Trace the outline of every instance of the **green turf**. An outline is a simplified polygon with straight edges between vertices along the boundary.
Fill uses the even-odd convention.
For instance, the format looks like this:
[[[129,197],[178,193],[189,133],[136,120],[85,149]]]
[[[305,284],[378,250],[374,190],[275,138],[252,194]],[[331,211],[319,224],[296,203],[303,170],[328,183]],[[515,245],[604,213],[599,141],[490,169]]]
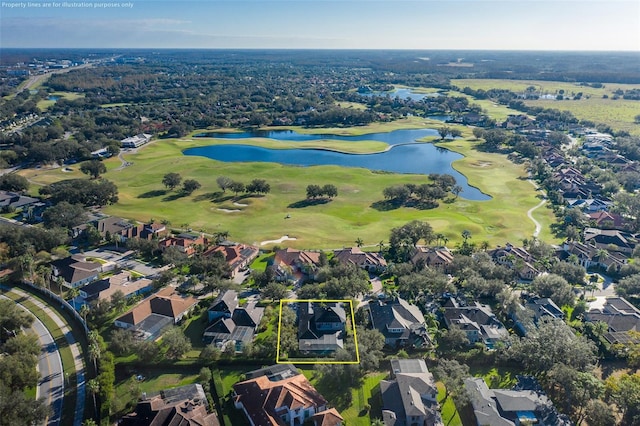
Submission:
[[[450,395],[444,402],[443,400],[445,396],[446,388],[441,382],[437,382],[438,394],[437,398],[441,406],[441,414],[444,424],[448,426],[462,426],[462,422],[459,415],[452,397]]]
[[[85,96],[82,94],[71,92],[54,92],[49,94],[49,96],[57,96],[57,97],[69,100],[74,100]],[[54,100],[45,99],[38,101],[36,105],[40,111],[44,111],[54,105],[56,101]]]
[[[403,208],[386,211],[375,208],[376,203],[383,200],[382,189],[388,186],[407,183],[427,183],[426,176],[374,172],[364,169],[333,166],[299,167],[268,163],[226,163],[200,157],[182,155],[182,150],[189,147],[216,142],[212,140],[173,139],[156,141],[134,153],[123,153],[124,158],[134,164],[119,171],[120,160],[113,158],[106,161],[109,170],[104,177],[119,185],[119,203],[104,209],[106,213],[140,221],[169,220],[174,226],[209,232],[228,231],[232,240],[258,245],[265,240],[274,240],[286,235],[297,239],[280,245],[302,248],[338,248],[351,245],[360,237],[366,245],[377,245],[379,241],[388,239],[390,229],[417,219],[429,222],[435,231],[447,235],[450,247],[460,242],[463,229],[471,230],[472,242],[480,243],[485,240],[494,245],[531,237],[536,227],[526,216],[526,211],[539,202],[532,185],[523,179],[526,175],[524,166],[512,163],[502,155],[478,152],[473,149],[476,144],[468,128],[460,127],[468,139],[448,142],[443,145],[466,156],[452,166],[468,177],[469,183],[494,197],[489,201],[470,201],[452,197],[434,210]],[[221,193],[215,181],[220,174],[246,183],[255,178],[266,179],[272,191],[265,196],[235,198],[231,192]],[[339,196],[328,203],[300,208],[295,205],[305,199],[307,184],[336,184]],[[167,191],[161,183],[163,175],[170,171],[178,172],[186,179],[197,179],[203,187],[189,196],[182,196],[176,191]],[[34,183],[47,184],[63,178],[82,176],[76,171],[64,173],[58,169],[46,170],[40,169],[23,172]],[[423,120],[411,119],[393,123],[339,130],[343,134],[349,131],[360,134],[407,127],[425,126]],[[543,225],[542,239],[553,242],[549,226],[555,220],[550,210],[540,208],[535,216]],[[278,142],[259,142],[263,146],[272,146]],[[313,129],[330,133],[334,129]],[[220,209],[239,210],[228,213]],[[275,244],[261,245],[268,249]]]
[[[138,399],[143,392],[150,396],[155,395],[163,390],[199,382],[198,381],[198,372],[194,369],[182,369],[167,367],[161,370],[157,369],[141,369],[135,373],[144,376],[144,380],[138,380],[133,375],[122,379],[117,382],[115,388],[115,397],[113,403],[112,411],[118,418],[134,409]],[[93,400],[89,394],[86,398]]]
[[[522,93],[529,87],[533,86],[537,93],[557,95],[562,89],[566,97],[571,97],[580,92],[584,93],[580,100],[525,100],[526,105],[570,111],[579,119],[609,125],[615,130],[624,130],[636,135],[640,135],[640,125],[634,123],[634,119],[640,110],[640,101],[613,99],[614,93],[618,89],[627,90],[640,88],[637,84],[627,84],[605,83],[602,88],[594,88],[587,86],[582,86],[578,83],[550,81],[542,81],[532,80],[524,81],[492,79],[465,79],[463,80],[451,80],[452,84],[461,89],[469,87],[475,90],[481,89],[488,90],[493,88],[506,89],[518,93]],[[608,98],[604,99],[605,94]],[[473,101],[479,103],[482,101]]]

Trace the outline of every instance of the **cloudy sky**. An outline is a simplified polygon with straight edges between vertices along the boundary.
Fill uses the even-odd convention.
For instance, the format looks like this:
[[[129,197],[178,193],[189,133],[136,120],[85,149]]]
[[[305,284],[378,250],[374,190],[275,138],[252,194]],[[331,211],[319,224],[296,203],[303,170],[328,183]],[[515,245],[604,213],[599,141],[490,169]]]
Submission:
[[[283,1],[261,0],[186,0],[78,1],[0,1],[0,47],[157,48],[294,48],[389,49],[495,49],[518,50],[623,50],[640,52],[640,0],[412,0],[301,0]]]

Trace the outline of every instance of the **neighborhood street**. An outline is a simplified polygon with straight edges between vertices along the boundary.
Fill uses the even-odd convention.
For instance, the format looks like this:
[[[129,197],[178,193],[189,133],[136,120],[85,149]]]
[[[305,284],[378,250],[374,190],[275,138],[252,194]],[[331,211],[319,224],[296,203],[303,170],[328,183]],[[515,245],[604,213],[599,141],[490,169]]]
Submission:
[[[38,337],[42,350],[38,360],[38,369],[41,378],[38,384],[36,392],[36,398],[44,398],[47,406],[51,407],[51,414],[48,419],[47,426],[55,426],[60,425],[63,399],[64,395],[64,378],[60,354],[56,344],[51,334],[40,320],[34,316],[35,319],[31,329]],[[16,304],[29,313],[29,310],[21,304]],[[12,300],[5,296],[0,295],[1,298]]]

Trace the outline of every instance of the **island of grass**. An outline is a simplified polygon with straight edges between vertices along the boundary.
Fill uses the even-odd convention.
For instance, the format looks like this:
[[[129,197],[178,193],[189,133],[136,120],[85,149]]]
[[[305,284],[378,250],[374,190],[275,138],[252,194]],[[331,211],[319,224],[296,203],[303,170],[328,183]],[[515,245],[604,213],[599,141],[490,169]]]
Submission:
[[[384,188],[395,185],[429,183],[428,176],[415,174],[381,173],[365,169],[334,166],[296,167],[274,163],[252,162],[242,163],[224,162],[181,154],[185,149],[213,144],[228,144],[230,140],[217,140],[190,137],[156,140],[137,150],[120,154],[131,165],[121,168],[123,160],[114,157],[106,161],[108,170],[104,177],[118,185],[119,203],[103,208],[107,214],[140,221],[167,221],[175,228],[190,228],[210,233],[227,232],[233,240],[270,248],[277,243],[261,244],[266,241],[275,241],[286,235],[286,245],[299,248],[338,248],[352,245],[358,239],[366,246],[377,246],[388,238],[390,229],[414,220],[428,221],[436,233],[442,233],[452,245],[462,240],[461,235],[464,230],[470,231],[473,242],[495,245],[532,237],[536,226],[527,216],[527,211],[539,205],[541,195],[527,179],[525,165],[512,163],[504,155],[477,151],[478,144],[468,128],[462,126],[463,138],[445,142],[430,139],[439,145],[465,156],[453,163],[453,168],[467,177],[469,184],[492,197],[489,201],[472,201],[452,196],[433,209],[402,208],[380,209]],[[291,128],[299,132],[357,135],[402,129],[433,128],[443,124],[414,117],[394,122],[338,129],[313,129]],[[249,196],[221,191],[215,180],[221,175],[247,184],[253,179],[265,179],[272,189],[267,195]],[[387,144],[372,141],[353,143],[333,141],[315,141],[307,147],[333,149],[343,152],[377,152]],[[21,171],[32,183],[44,185],[60,180],[84,176],[75,168],[71,172],[58,169]],[[195,179],[203,186],[188,197],[166,189],[161,182],[167,172],[177,172],[185,179]],[[304,206],[305,188],[314,185],[333,184],[340,194],[329,202]],[[533,216],[542,225],[539,237],[547,241],[555,241],[550,229],[554,219],[552,211],[543,207],[534,211]],[[289,148],[278,141],[257,139],[250,142],[256,146]],[[32,185],[31,192],[37,193],[39,187]]]

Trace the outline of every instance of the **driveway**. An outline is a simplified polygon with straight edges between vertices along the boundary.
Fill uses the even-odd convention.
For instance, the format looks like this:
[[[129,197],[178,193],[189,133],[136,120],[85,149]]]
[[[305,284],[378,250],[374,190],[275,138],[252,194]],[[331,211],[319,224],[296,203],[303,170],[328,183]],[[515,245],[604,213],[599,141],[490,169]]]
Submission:
[[[155,275],[167,267],[162,267],[158,268],[146,263],[133,258],[134,252],[132,251],[127,251],[123,253],[105,248],[99,248],[94,250],[89,250],[82,253],[83,256],[97,258],[114,264],[123,269],[132,270],[146,277]]]

